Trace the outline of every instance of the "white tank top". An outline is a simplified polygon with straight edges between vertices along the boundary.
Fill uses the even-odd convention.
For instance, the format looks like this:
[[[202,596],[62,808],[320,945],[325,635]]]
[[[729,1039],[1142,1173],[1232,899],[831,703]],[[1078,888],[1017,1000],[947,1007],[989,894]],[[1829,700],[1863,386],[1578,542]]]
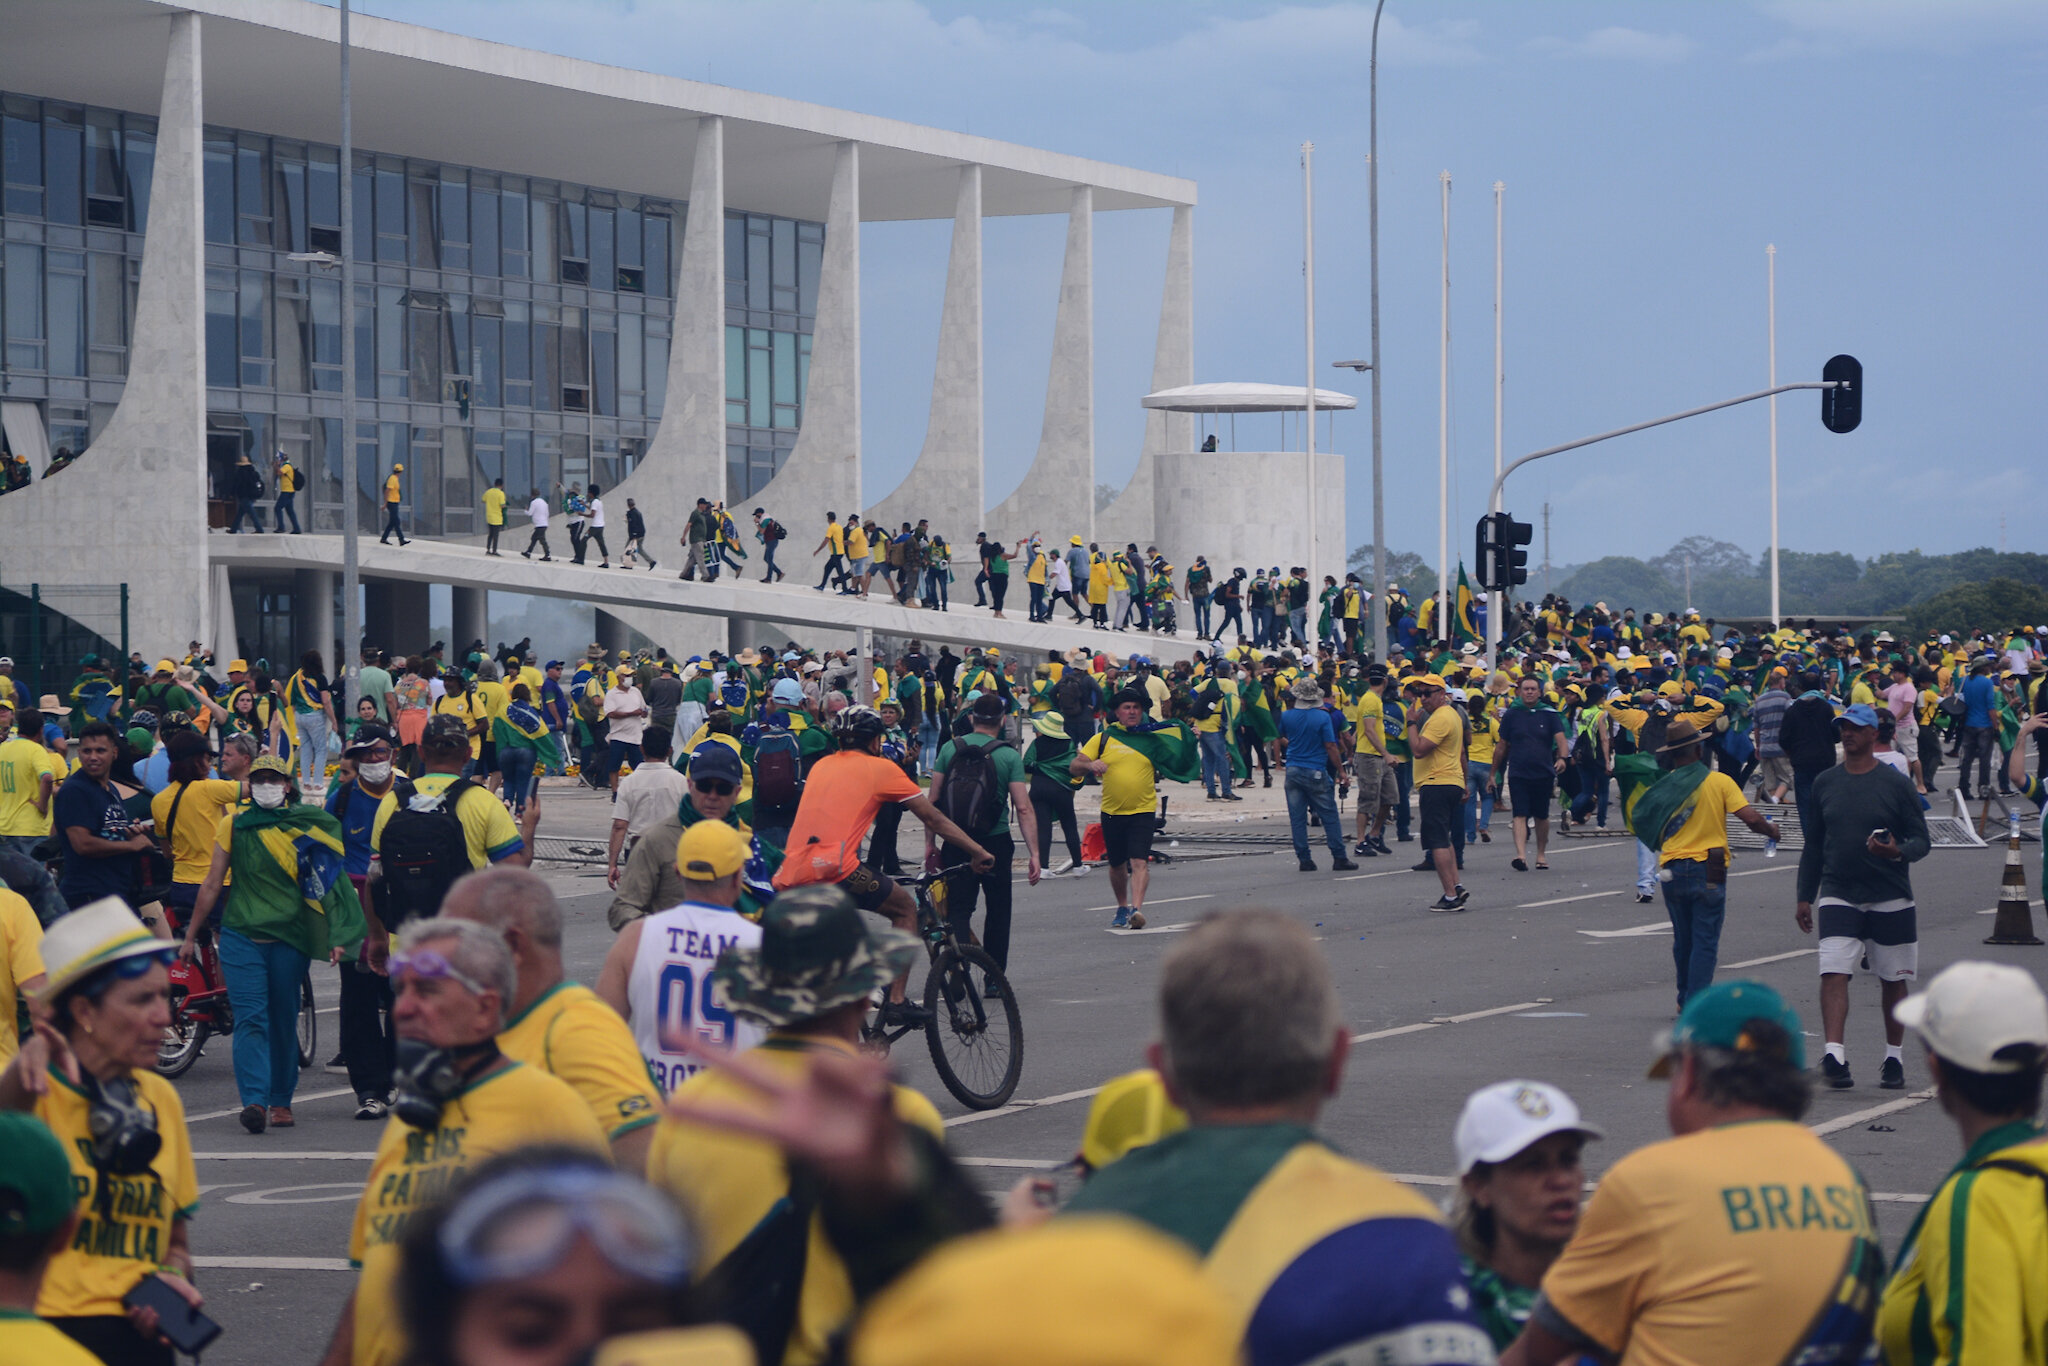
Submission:
[[[688,902],[645,917],[628,982],[629,1019],[634,1037],[654,1079],[666,1095],[704,1065],[675,1045],[679,1039],[693,1037],[737,1050],[751,1048],[765,1037],[763,1028],[740,1019],[708,1000],[709,974],[721,953],[731,946],[758,948],[761,928],[727,907]]]

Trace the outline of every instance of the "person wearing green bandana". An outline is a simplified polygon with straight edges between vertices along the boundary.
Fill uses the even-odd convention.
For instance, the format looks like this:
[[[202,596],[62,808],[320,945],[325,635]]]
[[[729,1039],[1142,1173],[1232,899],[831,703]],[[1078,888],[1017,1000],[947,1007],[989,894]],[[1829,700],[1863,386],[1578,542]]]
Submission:
[[[1924,992],[1901,1001],[1894,1015],[1922,1038],[1940,1107],[1956,1125],[1965,1151],[1918,1214],[1905,1236],[1878,1310],[1877,1339],[1887,1366],[1954,1366],[1967,1362],[2042,1363],[2048,1356],[2040,1325],[2048,1320],[2048,1214],[2042,1195],[2048,1183],[2048,1147],[2039,1118],[2044,1072],[2048,1067],[2048,999],[2028,972],[2015,966],[1964,960],[1941,971]]]

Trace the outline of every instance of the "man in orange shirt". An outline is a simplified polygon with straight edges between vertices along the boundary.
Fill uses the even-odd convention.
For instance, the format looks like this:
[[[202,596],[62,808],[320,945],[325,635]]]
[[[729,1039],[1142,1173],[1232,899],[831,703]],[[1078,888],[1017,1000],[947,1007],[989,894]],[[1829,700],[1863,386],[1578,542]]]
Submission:
[[[841,709],[832,722],[837,751],[818,758],[805,779],[802,796],[785,845],[784,861],[772,881],[777,892],[800,886],[831,883],[844,889],[861,909],[885,916],[899,931],[916,932],[916,902],[911,893],[861,859],[861,848],[884,802],[900,802],[937,837],[970,853],[973,872],[986,873],[995,865],[993,856],[951,820],[938,811],[920,785],[880,751],[886,728],[878,712],[862,704]],[[921,1023],[922,1007],[904,1002],[901,976],[891,986],[885,1016],[893,1014],[905,1023]]]

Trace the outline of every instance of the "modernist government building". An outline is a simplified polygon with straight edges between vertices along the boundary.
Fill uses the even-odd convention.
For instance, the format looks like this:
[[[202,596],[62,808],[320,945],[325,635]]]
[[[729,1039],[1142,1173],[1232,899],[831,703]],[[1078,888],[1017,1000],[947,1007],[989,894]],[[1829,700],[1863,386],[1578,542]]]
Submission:
[[[353,165],[339,164],[339,10],[305,0],[0,0],[0,431],[34,481],[0,498],[0,578],[15,625],[34,580],[45,618],[120,584],[135,645],[156,650],[193,640],[274,660],[335,643],[343,503],[358,500],[369,639],[400,649],[425,631],[427,581],[453,583],[457,635],[481,634],[487,590],[578,594],[583,572],[482,557],[481,491],[501,476],[511,496],[510,550],[524,545],[528,490],[604,485],[613,555],[623,543],[625,497],[643,508],[665,562],[697,496],[767,507],[793,531],[785,550],[794,581],[828,510],[930,520],[960,547],[963,588],[975,529],[1158,543],[1182,566],[1199,546],[1179,544],[1172,458],[1196,459],[1195,418],[1152,411],[1134,479],[1111,506],[1095,511],[1091,220],[1098,212],[1155,210],[1171,216],[1152,388],[1192,384],[1192,181],[933,128],[526,50],[372,17],[351,20]],[[877,499],[862,496],[860,224],[950,218],[940,339],[925,445],[903,486]],[[1064,215],[1067,233],[1044,422],[1035,462],[1017,493],[994,509],[983,499],[982,224],[985,215]],[[267,474],[275,451],[300,470],[303,537],[227,536],[229,471],[243,454]],[[644,601],[596,595],[600,631],[679,643],[678,621],[708,624],[702,589],[665,573],[631,580]],[[401,463],[409,561],[375,544],[385,474]],[[357,488],[343,486],[343,356],[355,348]],[[353,176],[354,299],[338,279],[342,174]],[[1331,542],[1341,557],[1341,465]],[[116,643],[104,613],[81,629]]]

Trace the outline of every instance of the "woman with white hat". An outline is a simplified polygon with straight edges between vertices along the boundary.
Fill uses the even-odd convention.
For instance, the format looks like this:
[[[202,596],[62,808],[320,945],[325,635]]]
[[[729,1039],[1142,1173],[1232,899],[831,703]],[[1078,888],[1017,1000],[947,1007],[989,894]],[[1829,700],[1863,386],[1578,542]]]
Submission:
[[[123,1299],[154,1275],[195,1307],[203,1300],[190,1281],[189,1221],[198,1206],[198,1185],[183,1108],[176,1090],[153,1071],[159,1041],[169,1023],[167,962],[175,946],[154,937],[119,898],[102,898],[55,921],[42,941],[48,980],[36,999],[39,1016],[34,1034],[0,1078],[0,1108],[33,1112],[56,1134],[70,1159],[75,1185],[81,1193],[80,1225],[69,1246],[52,1261],[37,1298],[37,1313],[111,1366],[172,1366],[173,1349],[158,1336],[155,1310],[128,1308]]]
[[[1519,1335],[1537,1298],[1543,1276],[1577,1231],[1583,1194],[1582,1148],[1587,1140],[1604,1137],[1600,1129],[1584,1122],[1574,1101],[1560,1089],[1543,1082],[1510,1079],[1483,1088],[1469,1096],[1453,1133],[1459,1182],[1450,1213],[1476,1316],[1501,1351]]]

